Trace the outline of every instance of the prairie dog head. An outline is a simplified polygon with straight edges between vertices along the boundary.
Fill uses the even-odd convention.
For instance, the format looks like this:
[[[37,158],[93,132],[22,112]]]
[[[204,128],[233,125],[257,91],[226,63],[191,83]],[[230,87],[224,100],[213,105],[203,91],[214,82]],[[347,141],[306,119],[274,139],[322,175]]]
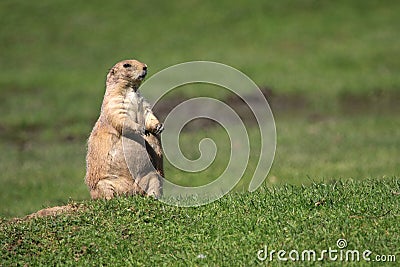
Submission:
[[[147,73],[147,65],[136,60],[124,60],[119,62],[112,67],[109,72],[107,76],[106,82],[107,88],[115,87],[116,86],[120,88],[132,88],[136,91],[145,77]]]

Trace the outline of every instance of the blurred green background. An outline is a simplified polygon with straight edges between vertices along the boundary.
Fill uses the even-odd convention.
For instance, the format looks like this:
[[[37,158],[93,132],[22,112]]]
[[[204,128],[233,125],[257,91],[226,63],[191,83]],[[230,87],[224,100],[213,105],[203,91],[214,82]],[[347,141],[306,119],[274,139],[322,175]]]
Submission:
[[[0,2],[0,113],[0,183],[0,216],[8,217],[25,215],[42,207],[65,203],[70,198],[77,200],[90,199],[84,182],[86,141],[98,115],[104,91],[105,76],[109,68],[120,59],[135,58],[149,65],[149,76],[171,65],[191,60],[209,60],[223,63],[243,71],[261,87],[270,87],[277,102],[271,104],[276,122],[278,142],[275,161],[267,180],[269,184],[305,184],[321,180],[380,178],[387,176],[399,176],[400,120],[400,1],[314,1],[310,0],[286,1],[48,1],[33,2],[4,0]],[[224,168],[224,149],[209,171],[193,178],[166,163],[166,175],[185,184],[200,179],[209,180]],[[212,136],[223,141],[226,136],[223,130],[216,128],[206,131],[199,131],[182,134],[183,148],[196,157],[197,145],[193,146],[193,139]],[[257,156],[253,154],[245,178],[249,178]]]

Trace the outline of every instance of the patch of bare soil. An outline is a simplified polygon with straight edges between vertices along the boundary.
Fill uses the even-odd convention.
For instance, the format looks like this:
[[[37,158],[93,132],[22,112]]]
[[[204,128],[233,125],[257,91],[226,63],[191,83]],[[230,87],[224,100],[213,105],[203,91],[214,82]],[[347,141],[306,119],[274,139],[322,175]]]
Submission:
[[[400,89],[375,89],[367,94],[355,93],[344,92],[339,97],[340,108],[345,112],[351,114],[371,111],[376,112],[400,112]]]
[[[273,112],[282,112],[290,110],[306,109],[308,104],[306,98],[298,94],[277,94],[273,93],[273,90],[268,87],[259,87],[264,97],[268,102]],[[239,116],[245,125],[248,127],[256,124],[256,120],[252,111],[242,98],[233,93],[228,95],[225,99],[219,99],[232,108]],[[176,94],[165,98],[158,102],[153,108],[155,113],[161,121],[164,121],[167,115],[178,105],[192,98],[181,94]],[[217,123],[209,119],[198,118],[185,125],[182,131],[191,131],[217,126]],[[255,94],[250,94],[246,96],[252,106],[264,105],[263,99],[259,99],[259,95]],[[198,112],[194,109],[190,111],[194,118]]]
[[[340,94],[337,98],[332,100],[337,106],[340,111],[345,114],[376,113],[396,113],[400,112],[400,89],[377,89],[369,93],[364,92],[359,94],[346,92]],[[315,111],[310,107],[310,100],[302,94],[298,93],[277,93],[269,87],[259,87],[264,97],[268,102],[274,114],[303,114],[313,121],[318,121],[330,116],[328,111],[324,112],[323,110]],[[230,94],[224,99],[220,99],[232,108],[240,117],[246,126],[256,125],[256,120],[251,110],[241,97],[234,94]],[[154,112],[163,122],[166,116],[179,104],[192,98],[179,94],[174,94],[169,97],[164,98],[154,106]],[[196,119],[185,125],[182,131],[192,131],[217,126],[217,123],[209,119]],[[251,101],[251,105],[263,105],[263,103],[256,94],[252,94],[245,96]],[[193,117],[195,117],[197,111],[192,109]]]
[[[45,208],[34,213],[28,215],[22,218],[15,218],[11,220],[14,221],[18,221],[29,220],[34,218],[51,216],[55,216],[63,214],[73,214],[77,212],[82,211],[84,210],[84,206],[81,204],[73,203],[67,205],[61,206],[57,206],[53,207]]]

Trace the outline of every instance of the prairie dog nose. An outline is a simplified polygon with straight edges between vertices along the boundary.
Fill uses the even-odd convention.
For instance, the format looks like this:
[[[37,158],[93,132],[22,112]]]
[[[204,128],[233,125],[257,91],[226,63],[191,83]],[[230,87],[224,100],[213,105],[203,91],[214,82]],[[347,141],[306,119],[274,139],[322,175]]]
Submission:
[[[147,75],[147,66],[143,66],[142,68],[142,72],[140,76],[138,77],[143,78]]]

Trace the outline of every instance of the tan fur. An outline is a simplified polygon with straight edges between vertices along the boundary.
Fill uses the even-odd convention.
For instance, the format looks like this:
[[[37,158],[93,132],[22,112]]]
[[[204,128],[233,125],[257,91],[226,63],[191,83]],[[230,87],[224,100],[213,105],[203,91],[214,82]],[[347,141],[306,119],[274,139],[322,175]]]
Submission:
[[[88,141],[87,166],[85,181],[89,189],[92,199],[102,198],[110,199],[118,195],[146,194],[158,197],[162,194],[162,176],[164,176],[162,158],[162,150],[159,133],[162,131],[163,127],[152,112],[150,104],[139,95],[138,89],[147,71],[147,65],[135,60],[125,60],[116,64],[107,74],[106,89],[100,115],[92,131]]]

